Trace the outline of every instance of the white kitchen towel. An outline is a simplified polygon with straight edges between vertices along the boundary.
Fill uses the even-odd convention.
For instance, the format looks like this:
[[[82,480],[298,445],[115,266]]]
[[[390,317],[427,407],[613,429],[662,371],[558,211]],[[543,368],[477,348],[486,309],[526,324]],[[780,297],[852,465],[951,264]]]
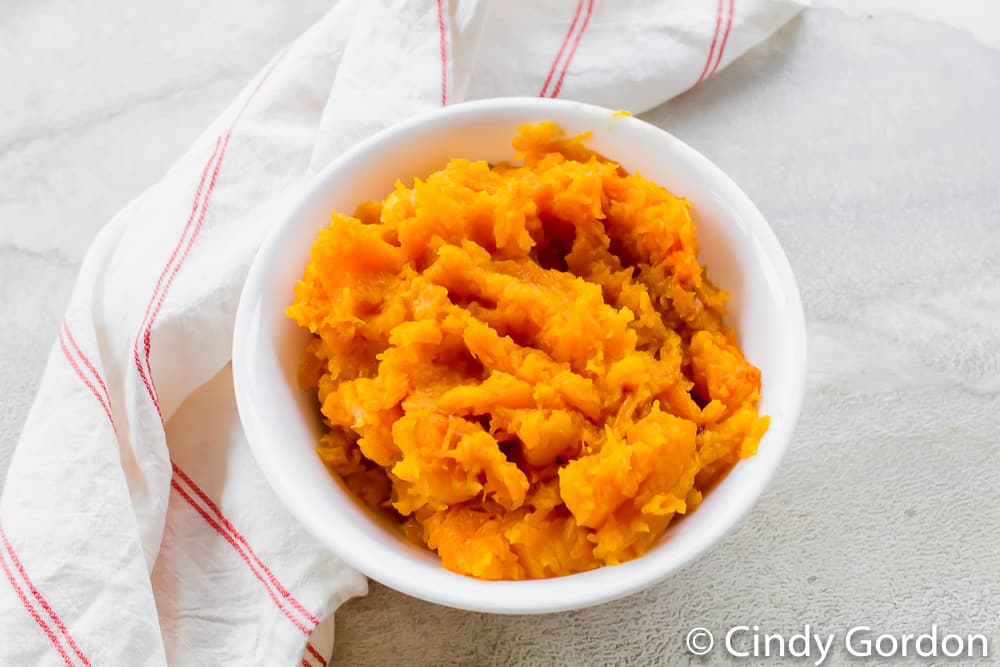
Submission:
[[[474,0],[340,0],[327,15],[275,58],[162,179],[111,220],[90,247],[9,471],[0,508],[0,665],[325,665],[333,645],[333,612],[343,601],[367,591],[365,579],[339,562],[293,521],[269,489],[248,450],[235,410],[230,371],[230,342],[237,298],[259,241],[304,181],[353,143],[393,122],[443,105],[490,96],[531,95],[572,98],[640,113],[710,77],[797,13],[795,0],[542,0],[517,2]]]

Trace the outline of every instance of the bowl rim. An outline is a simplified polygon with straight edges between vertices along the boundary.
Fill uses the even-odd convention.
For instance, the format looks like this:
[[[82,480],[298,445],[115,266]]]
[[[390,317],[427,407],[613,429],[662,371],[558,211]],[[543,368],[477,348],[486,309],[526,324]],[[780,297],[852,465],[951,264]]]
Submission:
[[[456,588],[432,588],[352,548],[346,538],[338,542],[328,539],[308,505],[295,495],[292,483],[277,470],[266,438],[260,436],[263,426],[244,388],[251,380],[245,360],[252,354],[254,342],[245,334],[260,314],[260,296],[266,275],[261,259],[276,251],[287,228],[304,215],[310,201],[327,190],[326,182],[377,146],[419,130],[429,131],[467,115],[514,113],[528,109],[542,113],[582,114],[606,123],[610,115],[621,115],[613,110],[581,102],[544,98],[506,97],[459,103],[418,115],[384,129],[351,147],[316,173],[297,190],[286,212],[265,236],[252,261],[238,304],[233,331],[232,372],[237,409],[250,448],[266,480],[285,507],[315,538],[348,565],[375,580],[407,595],[450,607],[481,612],[508,614],[549,613],[592,606],[634,594],[672,575],[712,548],[750,512],[775,474],[793,438],[805,395],[806,369],[806,328],[800,294],[791,266],[770,225],[742,189],[730,177],[706,157],[664,129],[630,116],[620,120],[642,124],[662,135],[680,160],[697,165],[735,210],[731,217],[743,218],[776,272],[784,299],[787,330],[786,364],[798,371],[789,375],[789,388],[782,401],[788,426],[782,439],[769,438],[766,445],[773,450],[768,468],[760,469],[741,496],[746,501],[702,533],[701,539],[679,556],[658,560],[654,551],[620,565],[555,578],[519,581],[486,581],[449,573],[471,583]],[[614,586],[598,586],[611,575],[597,573],[614,571]]]

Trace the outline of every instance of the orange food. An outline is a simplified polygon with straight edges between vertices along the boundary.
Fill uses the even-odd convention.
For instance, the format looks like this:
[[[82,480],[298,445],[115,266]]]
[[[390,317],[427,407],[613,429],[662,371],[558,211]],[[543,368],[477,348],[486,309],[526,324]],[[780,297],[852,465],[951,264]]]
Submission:
[[[757,413],[761,375],[736,346],[735,332],[722,322],[728,294],[710,284],[699,261],[696,230],[686,200],[586,149],[583,136],[565,140],[552,122],[523,127],[513,142],[521,164],[490,164],[458,159],[409,188],[400,183],[383,201],[361,203],[353,217],[336,213],[317,239],[287,315],[314,334],[301,362],[301,382],[316,389],[328,430],[318,445],[319,456],[365,503],[396,518],[407,535],[436,551],[448,569],[483,579],[525,579],[564,575],[639,557],[659,540],[674,517],[695,510],[706,490],[741,458],[753,455],[769,421]]]

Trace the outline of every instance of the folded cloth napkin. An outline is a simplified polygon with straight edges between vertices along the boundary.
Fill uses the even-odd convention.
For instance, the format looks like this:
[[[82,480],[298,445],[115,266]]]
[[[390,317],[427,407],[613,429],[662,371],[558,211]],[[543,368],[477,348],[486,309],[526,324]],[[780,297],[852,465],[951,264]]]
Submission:
[[[343,0],[273,60],[163,178],[107,223],[89,250],[10,468],[0,507],[0,663],[7,665],[325,665],[333,644],[333,612],[343,601],[366,592],[365,578],[346,567],[296,525],[269,489],[248,450],[235,410],[230,371],[230,343],[237,297],[259,241],[305,180],[353,143],[400,119],[447,104],[491,96],[530,95],[573,98],[640,113],[708,78],[792,17],[800,9],[794,0],[540,0],[517,2],[474,0]]]

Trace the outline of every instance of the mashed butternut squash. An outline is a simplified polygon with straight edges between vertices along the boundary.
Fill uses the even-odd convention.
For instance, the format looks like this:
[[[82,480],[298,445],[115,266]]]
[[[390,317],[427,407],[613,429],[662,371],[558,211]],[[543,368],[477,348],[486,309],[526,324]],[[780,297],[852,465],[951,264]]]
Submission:
[[[317,239],[287,315],[313,334],[301,362],[301,382],[316,389],[327,429],[317,449],[323,461],[368,505],[394,517],[407,535],[437,552],[445,568],[482,579],[525,579],[564,575],[639,557],[660,538],[674,517],[695,510],[705,491],[740,459],[753,455],[769,421],[757,413],[761,376],[737,348],[734,332],[723,323],[727,294],[711,284],[697,258],[698,242],[687,201],[585,148],[582,137],[566,139],[552,122],[522,127],[513,141],[520,163],[492,165],[458,158],[409,188],[400,182],[382,202],[363,202],[352,216],[336,213]]]

